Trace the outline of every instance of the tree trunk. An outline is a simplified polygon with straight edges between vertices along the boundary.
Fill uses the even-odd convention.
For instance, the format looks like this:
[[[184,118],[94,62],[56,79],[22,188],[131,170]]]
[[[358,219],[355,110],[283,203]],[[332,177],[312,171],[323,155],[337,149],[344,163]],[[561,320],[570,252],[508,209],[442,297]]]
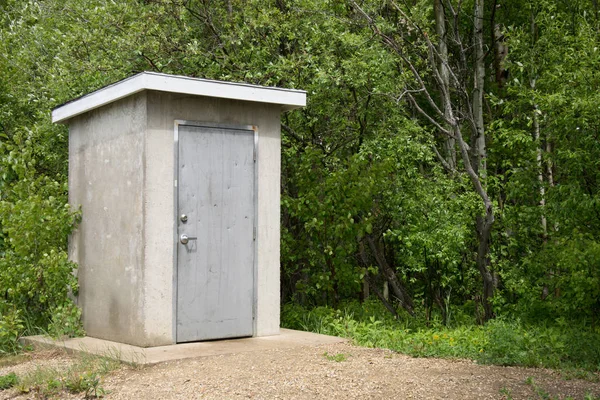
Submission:
[[[542,144],[540,140],[540,130],[539,117],[540,111],[536,103],[534,104],[533,117],[533,122],[534,140],[536,144],[536,161],[538,173],[538,177],[540,198],[539,204],[542,211],[541,220],[541,224],[543,232],[543,236],[544,244],[547,240],[547,221],[544,210],[546,201],[545,200],[545,194],[542,159]],[[534,91],[535,89],[535,79],[531,79],[531,86]]]
[[[504,34],[502,33],[500,25],[496,25],[493,27],[494,45],[494,66],[496,82],[499,88],[504,87],[507,78],[508,72],[504,67],[505,62],[504,61],[508,53],[508,47],[506,43],[505,44]]]
[[[483,283],[483,295],[482,300],[484,311],[484,320],[487,321],[495,316],[491,303],[491,298],[493,297],[495,289],[495,284],[493,275],[490,270],[489,249],[489,243],[491,234],[491,230],[494,219],[493,213],[490,207],[485,216],[477,216],[477,229],[479,243],[477,257],[477,264]]]
[[[547,221],[544,208],[545,208],[545,193],[543,172],[544,172],[542,157],[542,144],[540,140],[539,107],[534,103],[533,118],[533,129],[534,141],[536,145],[536,164],[538,172],[539,191],[540,197],[539,205],[541,209],[541,221],[543,243],[546,244],[548,239],[547,225]],[[549,296],[549,288],[547,284],[543,286],[541,297],[543,301]],[[534,91],[535,89],[535,79],[531,79],[531,86]],[[546,278],[549,278],[549,272],[546,273]]]
[[[448,64],[447,36],[446,21],[442,0],[434,0],[434,7],[436,27],[436,31],[438,38],[438,61],[437,66],[441,79],[441,86],[440,90],[445,118],[449,119],[449,112],[451,105],[447,104],[447,100],[443,93],[449,93],[450,87]],[[454,170],[456,167],[456,142],[454,137],[442,134],[444,137],[444,143],[445,159],[448,165],[448,170]]]
[[[490,270],[489,252],[491,231],[494,220],[492,204],[487,195],[485,188],[485,181],[487,177],[486,152],[483,99],[484,93],[485,73],[483,37],[484,0],[475,0],[474,19],[474,37],[475,55],[473,99],[472,100],[474,129],[473,136],[474,148],[472,149],[474,162],[472,167],[480,182],[485,207],[485,215],[477,217],[476,225],[479,243],[477,257],[477,264],[483,283],[483,297],[484,317],[486,321],[493,318],[494,314],[490,301],[494,294],[495,286],[493,275]]]
[[[493,205],[484,187],[480,178],[475,171],[471,164],[471,159],[458,124],[455,122],[453,128],[462,157],[465,169],[470,178],[475,190],[481,198],[484,205],[484,215],[477,216],[476,221],[476,226],[478,243],[478,247],[476,263],[483,282],[483,295],[482,300],[484,308],[484,320],[488,320],[494,317],[493,311],[490,301],[493,296],[495,288],[495,281],[493,275],[490,270],[489,247],[492,227],[495,220]]]
[[[367,272],[363,278],[362,285],[362,301],[367,301],[370,296],[370,287],[367,274],[369,273]]]
[[[398,319],[398,314],[395,308],[389,303],[388,298],[387,298],[377,289],[376,285],[369,280],[369,284],[371,285],[373,291],[380,300],[388,310],[389,312],[393,314],[395,319]]]
[[[485,72],[483,38],[484,0],[476,0],[474,14],[474,45],[475,49],[474,82],[472,103],[474,128],[472,138],[473,150],[473,167],[476,173],[485,181],[487,176],[486,163],[486,147],[484,123],[483,112],[483,103],[485,76]]]
[[[543,243],[546,244],[548,240],[547,217],[546,219],[545,208],[546,202],[544,182],[544,169],[543,157],[544,147],[541,139],[540,116],[542,114],[534,99],[532,120],[533,126],[533,135],[536,146],[536,165],[538,173],[538,178],[540,199],[539,204],[541,211],[541,221]],[[537,42],[537,26],[533,14],[531,17],[531,33],[533,40],[532,46]],[[549,186],[553,186],[553,180],[552,167],[550,161],[546,165],[546,169]],[[541,299],[544,300],[548,297],[550,290],[547,283],[542,287]],[[535,92],[536,88],[536,72],[532,71],[532,76],[530,80],[531,89]],[[548,282],[554,274],[551,268],[544,274]],[[545,148],[547,152],[550,152],[550,145],[547,139]]]
[[[366,238],[370,248],[387,281],[393,292],[404,309],[405,308],[409,313],[409,314],[414,316],[414,308],[411,299],[403,285],[401,284],[392,268],[388,264],[384,254],[380,247],[379,243],[376,242],[370,234]]]

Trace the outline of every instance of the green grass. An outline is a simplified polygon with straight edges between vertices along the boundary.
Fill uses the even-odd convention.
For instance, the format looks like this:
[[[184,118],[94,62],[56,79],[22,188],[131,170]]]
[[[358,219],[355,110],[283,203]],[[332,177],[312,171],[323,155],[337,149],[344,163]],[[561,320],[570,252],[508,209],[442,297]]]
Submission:
[[[543,367],[564,370],[564,377],[597,380],[600,369],[600,331],[589,328],[561,323],[552,325],[524,323],[517,319],[498,318],[481,327],[454,309],[455,320],[447,327],[436,321],[430,321],[429,326],[420,318],[407,317],[395,320],[376,302],[367,302],[363,304],[351,303],[339,311],[323,307],[307,310],[295,305],[284,305],[282,312],[282,325],[287,328],[304,330],[349,338],[355,343],[362,346],[388,348],[398,352],[417,357],[462,358],[471,359],[483,364],[514,365],[529,367]]]
[[[100,397],[106,393],[102,385],[102,377],[121,366],[120,362],[110,357],[104,357],[82,354],[76,357],[75,362],[65,369],[50,367],[39,367],[32,371],[21,376],[12,375],[9,381],[10,385],[5,388],[14,387],[21,393],[30,394],[37,398],[45,398],[58,397],[62,393],[67,392],[75,394],[83,394],[85,398],[93,398]],[[4,377],[0,377],[0,386],[1,384]]]
[[[346,361],[348,357],[348,355],[343,353],[331,354],[330,354],[327,352],[326,351],[323,355],[327,360],[332,361],[339,362]]]

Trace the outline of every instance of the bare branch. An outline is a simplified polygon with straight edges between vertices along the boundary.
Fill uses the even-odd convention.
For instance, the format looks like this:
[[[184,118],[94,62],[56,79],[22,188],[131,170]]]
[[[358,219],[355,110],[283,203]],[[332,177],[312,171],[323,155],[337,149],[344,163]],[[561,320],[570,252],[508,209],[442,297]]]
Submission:
[[[445,119],[445,115],[433,99],[430,94],[420,74],[417,70],[412,62],[405,56],[396,42],[390,37],[381,32],[374,22],[372,18],[365,13],[355,2],[351,2],[368,21],[371,28],[378,35],[397,53],[408,67],[417,81],[429,104],[440,117]],[[405,15],[401,10],[400,12],[405,16]],[[451,121],[447,121],[445,122],[451,123]]]
[[[442,2],[442,4],[444,4],[450,12],[451,13],[453,18],[456,18],[458,14],[454,9],[454,8],[451,1],[447,1],[446,3]],[[459,2],[459,6],[460,8],[460,4]]]
[[[442,133],[452,137],[454,135],[449,130],[443,127],[433,118],[425,111],[420,107],[410,92],[406,92],[407,96],[413,106],[419,113],[420,114],[428,120]]]
[[[156,65],[154,61],[145,54],[142,52],[138,53],[148,62],[155,71],[162,72],[161,68]]]
[[[428,48],[432,51],[435,56],[446,68],[450,76],[455,83],[456,87],[467,99],[470,97],[466,90],[464,86],[448,63],[448,62],[439,52],[435,46],[431,41],[428,36],[425,36],[425,39],[428,45]],[[437,67],[433,69],[437,72]],[[432,64],[435,65],[435,62]]]
[[[292,129],[288,126],[282,123],[281,126],[284,131],[285,131],[292,137],[299,142],[303,144],[305,143],[305,140],[298,134]]]
[[[468,151],[468,147],[464,141],[459,127],[457,126],[455,130],[455,135],[462,157],[465,169],[470,178],[475,189],[478,194],[481,198],[483,202],[486,209],[486,214],[490,215],[488,218],[489,220],[488,222],[490,226],[494,220],[494,216],[492,212],[492,203],[489,198],[487,193],[482,184],[480,178],[474,170],[471,163]]]
[[[453,174],[456,173],[456,170],[450,166],[450,164],[442,157],[437,148],[435,145],[432,145],[432,149],[433,149],[436,156],[444,168],[445,169],[449,172]]]
[[[394,270],[388,263],[379,244],[374,239],[371,235],[367,235],[366,239],[375,259],[382,270],[386,279],[391,287],[394,294],[401,305],[408,311],[411,316],[415,316],[412,301],[406,290],[398,278]]]

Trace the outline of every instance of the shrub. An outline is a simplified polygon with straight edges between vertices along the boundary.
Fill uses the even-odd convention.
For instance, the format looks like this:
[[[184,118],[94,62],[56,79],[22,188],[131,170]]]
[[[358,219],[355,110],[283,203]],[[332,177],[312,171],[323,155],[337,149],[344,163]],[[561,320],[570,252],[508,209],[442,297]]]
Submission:
[[[73,212],[67,204],[66,191],[66,184],[47,177],[35,178],[31,172],[14,167],[14,171],[19,171],[19,180],[12,183],[11,190],[6,192],[4,197],[0,197],[0,294],[5,301],[0,306],[0,352],[14,352],[19,349],[17,339],[26,332],[30,334],[36,333],[51,325],[50,330],[58,331],[57,334],[74,334],[79,330],[73,325],[76,314],[69,299],[70,294],[77,294],[77,279],[73,273],[77,265],[69,261],[66,249],[68,236],[80,218],[79,212]],[[65,322],[66,312],[71,320],[68,327],[58,329],[57,322]],[[26,149],[21,149],[22,154],[27,154]],[[65,328],[69,332],[60,332]]]
[[[7,307],[6,304],[4,312],[0,306],[0,353],[11,354],[17,353],[20,349],[19,339],[24,328],[23,322],[20,315],[21,311],[13,307]]]

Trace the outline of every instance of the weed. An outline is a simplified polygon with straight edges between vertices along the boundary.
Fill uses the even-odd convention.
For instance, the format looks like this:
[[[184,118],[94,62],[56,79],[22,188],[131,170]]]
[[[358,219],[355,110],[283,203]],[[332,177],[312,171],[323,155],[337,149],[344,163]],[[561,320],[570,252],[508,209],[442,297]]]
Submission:
[[[513,398],[510,390],[506,388],[502,388],[501,390],[500,388],[500,394],[504,395],[503,396],[502,399],[505,400],[513,400]]]
[[[543,367],[565,369],[571,370],[571,376],[578,370],[597,371],[600,364],[600,334],[590,329],[578,329],[578,327],[525,325],[518,321],[508,321],[499,319],[489,322],[485,327],[487,340],[483,353],[476,359],[483,363],[506,365],[520,365],[530,367]]]
[[[0,390],[3,390],[8,389],[16,385],[19,381],[17,375],[13,372],[10,373],[6,375],[0,375]]]
[[[341,353],[333,354],[331,355],[327,353],[329,352],[325,352],[323,355],[327,360],[332,361],[339,362],[346,361],[348,356],[348,355]]]
[[[558,400],[558,398],[557,397],[553,397],[547,392],[543,389],[537,385],[532,377],[528,377],[526,380],[526,384],[530,385],[533,389],[540,400]],[[572,398],[568,397],[567,400],[572,400]]]
[[[21,393],[34,393],[43,398],[49,397],[57,394],[61,390],[60,371],[54,368],[46,367],[37,367],[35,370],[24,375],[20,380],[16,387]]]
[[[25,354],[11,354],[9,355],[0,355],[0,367],[6,367],[16,365],[26,361],[30,359],[29,355]]]
[[[118,361],[109,357],[102,357],[86,354],[81,354],[71,366],[65,370],[61,370],[49,367],[39,368],[23,377],[20,381],[16,388],[23,393],[35,393],[42,398],[54,396],[58,394],[62,391],[67,391],[74,394],[81,393],[87,398],[95,398],[103,396],[107,392],[101,385],[103,376],[119,367],[122,364]]]
[[[88,371],[81,374],[76,374],[68,376],[64,383],[65,388],[72,393],[84,393],[86,398],[92,397],[95,398],[103,395],[107,392],[100,386],[100,374]]]

